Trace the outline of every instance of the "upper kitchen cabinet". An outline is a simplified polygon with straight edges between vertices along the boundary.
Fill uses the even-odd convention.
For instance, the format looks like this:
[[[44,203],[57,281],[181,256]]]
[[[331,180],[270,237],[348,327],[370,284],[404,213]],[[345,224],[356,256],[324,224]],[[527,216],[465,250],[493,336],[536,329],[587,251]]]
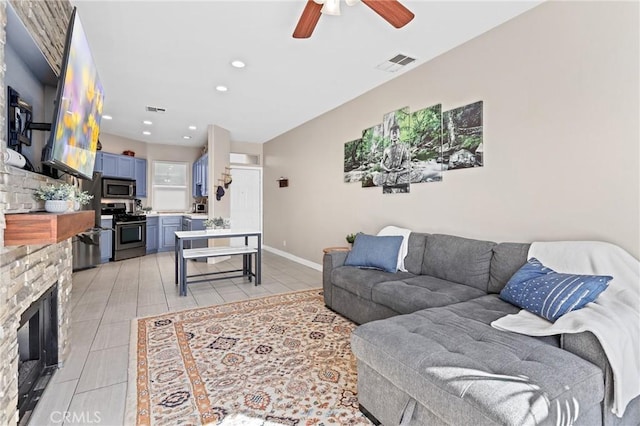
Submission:
[[[194,197],[208,196],[208,154],[205,154],[197,160],[194,164],[192,170],[192,193]]]
[[[104,177],[108,177],[128,179],[136,179],[136,197],[147,197],[147,159],[137,158],[125,155],[114,154],[101,151],[97,151],[94,171],[102,173]]]
[[[136,193],[136,197],[147,197],[147,163],[146,159],[135,158],[135,167]]]
[[[130,156],[114,154],[103,152],[102,155],[102,172],[104,177],[111,177],[131,179],[135,179],[135,158]]]

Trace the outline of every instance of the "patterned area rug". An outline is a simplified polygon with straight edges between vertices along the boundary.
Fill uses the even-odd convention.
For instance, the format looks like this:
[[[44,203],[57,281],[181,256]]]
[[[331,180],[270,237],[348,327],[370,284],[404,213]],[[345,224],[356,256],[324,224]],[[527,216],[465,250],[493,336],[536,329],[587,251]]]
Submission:
[[[201,424],[242,425],[353,425],[371,423],[359,412],[356,391],[356,362],[350,348],[350,334],[355,327],[353,323],[326,308],[320,290],[311,290],[142,318],[133,321],[126,424],[151,425]]]

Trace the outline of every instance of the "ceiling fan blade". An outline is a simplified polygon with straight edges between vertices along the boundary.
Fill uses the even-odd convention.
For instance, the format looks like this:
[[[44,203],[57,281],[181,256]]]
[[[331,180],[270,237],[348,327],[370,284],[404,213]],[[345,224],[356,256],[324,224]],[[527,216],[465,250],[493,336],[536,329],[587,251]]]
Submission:
[[[393,26],[397,28],[403,27],[413,19],[415,15],[397,0],[361,0],[365,4]]]
[[[322,4],[317,3],[312,0],[308,0],[296,27],[293,33],[293,38],[310,38],[321,15]]]

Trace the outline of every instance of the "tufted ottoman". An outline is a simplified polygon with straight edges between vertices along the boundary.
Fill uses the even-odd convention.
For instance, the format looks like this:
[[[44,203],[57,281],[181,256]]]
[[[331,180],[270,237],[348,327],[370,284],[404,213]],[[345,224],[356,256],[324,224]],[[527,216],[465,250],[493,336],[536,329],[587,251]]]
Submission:
[[[352,349],[358,360],[358,393],[361,406],[384,425],[475,425],[601,424],[601,402],[604,397],[604,381],[601,369],[570,352],[560,349],[556,338],[537,338],[499,331],[489,326],[492,321],[504,315],[517,312],[518,308],[502,301],[494,294],[444,307],[432,308],[365,324],[357,328],[352,337]]]

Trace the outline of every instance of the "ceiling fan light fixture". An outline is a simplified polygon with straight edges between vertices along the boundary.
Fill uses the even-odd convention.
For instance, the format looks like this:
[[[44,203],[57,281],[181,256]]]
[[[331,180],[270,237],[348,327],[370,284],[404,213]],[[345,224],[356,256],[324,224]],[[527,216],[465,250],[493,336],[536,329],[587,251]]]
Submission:
[[[345,2],[348,6],[352,6],[356,4],[356,3],[361,0],[345,0]]]
[[[321,12],[328,15],[339,16],[340,14],[340,0],[325,0],[322,7]]]

